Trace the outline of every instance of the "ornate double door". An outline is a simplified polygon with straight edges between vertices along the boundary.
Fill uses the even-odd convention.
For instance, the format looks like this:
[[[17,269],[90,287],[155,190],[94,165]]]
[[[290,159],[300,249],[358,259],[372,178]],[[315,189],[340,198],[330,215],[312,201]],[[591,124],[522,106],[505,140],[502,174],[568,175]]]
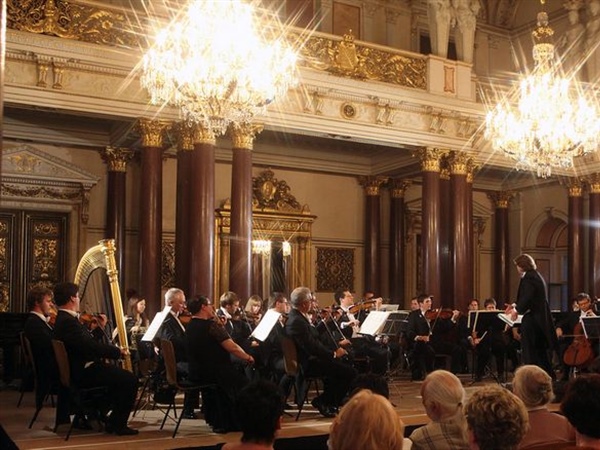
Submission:
[[[33,286],[41,284],[50,288],[56,283],[65,280],[66,271],[68,233],[68,213],[22,210],[13,210],[1,209],[0,214],[0,312],[26,312],[26,296],[29,289]]]

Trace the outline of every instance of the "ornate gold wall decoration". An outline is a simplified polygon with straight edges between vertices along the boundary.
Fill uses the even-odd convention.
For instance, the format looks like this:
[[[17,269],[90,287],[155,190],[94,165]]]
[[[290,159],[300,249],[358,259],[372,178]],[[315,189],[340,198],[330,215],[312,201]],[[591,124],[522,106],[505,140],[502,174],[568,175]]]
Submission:
[[[345,34],[342,40],[314,35],[308,39],[296,33],[289,33],[289,39],[293,42],[304,41],[304,45],[300,50],[301,59],[299,64],[341,76],[359,79],[375,80],[423,90],[427,90],[427,69],[426,58],[387,51],[354,42],[354,36],[350,34]]]
[[[172,240],[162,240],[161,259],[161,288],[167,289],[175,285],[175,242]]]
[[[45,34],[97,44],[137,48],[141,45],[138,35],[125,15],[118,12],[105,9],[101,9],[62,0],[7,0],[7,27],[12,29],[40,34]]]
[[[354,249],[350,248],[339,248],[317,247],[317,257],[316,266],[317,270],[316,277],[318,291],[334,291],[341,288],[346,288],[352,291],[354,290]]]
[[[253,187],[253,209],[268,210],[291,211],[309,213],[309,211],[304,211],[302,207],[295,197],[290,193],[291,189],[285,180],[279,180],[274,177],[274,173],[271,169],[267,169],[252,179]]]

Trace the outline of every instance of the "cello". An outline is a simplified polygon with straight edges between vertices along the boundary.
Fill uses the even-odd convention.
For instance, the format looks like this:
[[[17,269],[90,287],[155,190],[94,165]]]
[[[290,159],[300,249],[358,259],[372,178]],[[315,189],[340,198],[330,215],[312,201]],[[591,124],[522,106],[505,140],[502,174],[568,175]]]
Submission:
[[[575,327],[573,331],[574,338],[573,341],[565,351],[563,355],[563,361],[566,365],[576,367],[579,369],[584,368],[594,360],[595,355],[591,343],[585,336],[583,332],[583,326],[580,321]]]

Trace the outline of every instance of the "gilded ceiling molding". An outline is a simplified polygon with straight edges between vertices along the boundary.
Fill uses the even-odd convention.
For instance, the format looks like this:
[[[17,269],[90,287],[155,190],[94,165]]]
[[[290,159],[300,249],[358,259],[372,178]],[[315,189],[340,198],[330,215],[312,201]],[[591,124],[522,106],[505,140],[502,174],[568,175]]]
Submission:
[[[105,163],[108,165],[108,170],[112,172],[127,172],[127,164],[130,162],[134,155],[134,152],[128,148],[107,146],[104,150],[100,150],[100,154]]]
[[[164,132],[170,127],[169,123],[157,120],[153,120],[144,118],[140,118],[136,124],[136,127],[142,138],[142,147],[162,147],[164,140]]]
[[[387,186],[390,191],[391,198],[394,199],[404,198],[407,189],[412,185],[412,181],[395,178],[391,178],[393,179],[389,179]]]
[[[344,35],[342,40],[331,37],[322,37],[315,34],[307,39],[298,33],[290,32],[287,38],[292,42],[303,42],[300,52],[300,64],[311,68],[328,72],[339,76],[357,79],[375,80],[423,90],[427,90],[427,68],[426,57],[421,57],[405,55],[398,52],[386,51],[354,41],[354,36],[349,33]]]
[[[243,149],[252,150],[255,137],[258,133],[262,132],[263,128],[264,128],[263,124],[246,123],[244,124],[234,125],[229,128],[231,134],[232,142],[232,147],[235,149]]]
[[[493,192],[488,192],[487,196],[491,201],[495,209],[507,209],[511,200],[516,196],[515,192],[511,191],[497,191]]]
[[[421,168],[423,172],[441,172],[441,162],[442,158],[448,154],[448,151],[437,148],[432,147],[428,147],[423,149],[415,151],[412,156],[418,156],[421,160]]]
[[[125,46],[133,48],[139,48],[141,43],[138,37],[139,33],[132,29],[131,21],[123,14],[105,9],[101,9],[62,0],[7,0],[7,28],[39,34],[44,34],[91,43],[115,46]]]
[[[359,184],[363,187],[367,196],[379,196],[380,194],[381,187],[389,181],[389,177],[379,176],[359,176],[358,179]]]

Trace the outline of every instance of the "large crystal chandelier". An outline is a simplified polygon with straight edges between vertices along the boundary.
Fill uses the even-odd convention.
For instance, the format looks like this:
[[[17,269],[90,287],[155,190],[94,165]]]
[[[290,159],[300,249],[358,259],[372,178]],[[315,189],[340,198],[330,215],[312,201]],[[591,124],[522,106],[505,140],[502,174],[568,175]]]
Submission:
[[[544,178],[549,177],[553,168],[572,168],[574,157],[597,150],[600,130],[600,122],[596,106],[585,97],[578,83],[563,75],[560,65],[555,60],[555,50],[552,40],[553,31],[548,24],[547,12],[541,11],[537,17],[537,26],[532,34],[534,39],[533,56],[535,64],[533,71],[520,82],[518,106],[515,110],[510,99],[505,98],[487,114],[485,137],[490,139],[494,149],[503,151],[506,155],[517,161],[517,169],[536,170],[538,176]]]
[[[296,82],[296,54],[285,41],[282,29],[270,14],[240,0],[192,0],[188,5],[171,23],[156,34],[154,44],[143,57],[141,84],[149,92],[151,103],[157,105],[170,105],[178,107],[185,120],[201,124],[219,134],[224,133],[230,123],[249,123],[257,115],[264,114],[267,105],[285,94],[289,87]]]

